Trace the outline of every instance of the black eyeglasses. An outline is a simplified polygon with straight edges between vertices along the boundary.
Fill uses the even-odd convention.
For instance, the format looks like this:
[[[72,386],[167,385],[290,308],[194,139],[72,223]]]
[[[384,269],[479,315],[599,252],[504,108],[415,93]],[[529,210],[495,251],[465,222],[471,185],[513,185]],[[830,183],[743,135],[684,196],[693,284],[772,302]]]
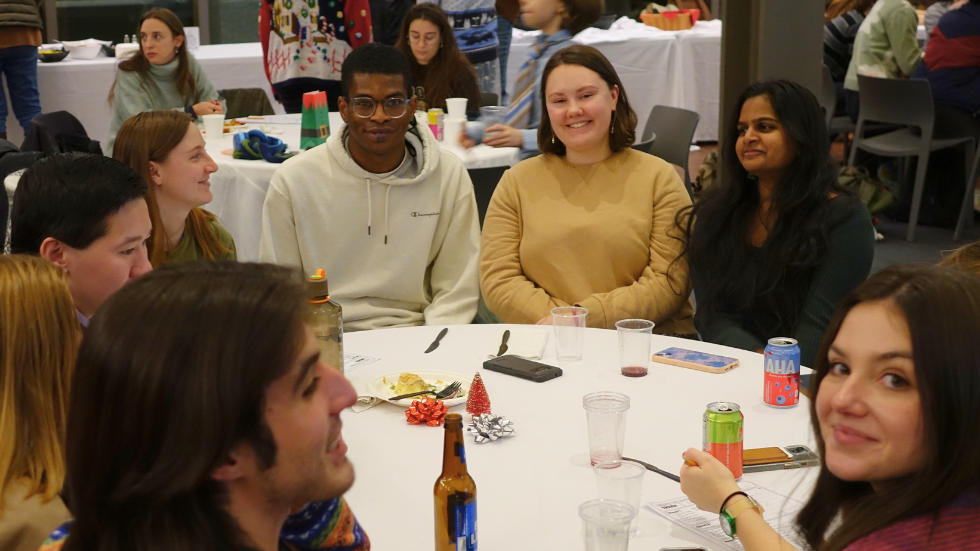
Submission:
[[[405,115],[411,100],[403,98],[388,98],[379,102],[373,98],[369,97],[354,97],[350,101],[355,115],[362,118],[368,118],[374,115],[376,111],[378,103],[382,104],[385,114],[392,118],[399,118]]]

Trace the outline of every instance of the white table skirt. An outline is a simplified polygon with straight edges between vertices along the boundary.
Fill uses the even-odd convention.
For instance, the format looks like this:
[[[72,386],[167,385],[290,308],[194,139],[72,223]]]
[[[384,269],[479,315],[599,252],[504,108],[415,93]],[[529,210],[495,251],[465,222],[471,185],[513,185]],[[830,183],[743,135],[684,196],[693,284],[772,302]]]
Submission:
[[[780,411],[762,403],[763,372],[761,355],[722,346],[654,335],[652,352],[676,345],[739,358],[741,366],[721,375],[651,363],[648,377],[633,379],[619,375],[617,335],[613,330],[587,329],[584,361],[577,365],[557,364],[551,335],[543,362],[561,366],[565,375],[544,383],[535,383],[482,369],[482,363],[497,346],[505,329],[520,330],[529,326],[472,325],[452,326],[437,350],[429,354],[422,353],[439,332],[438,326],[345,333],[345,352],[377,357],[381,360],[347,373],[349,378],[373,380],[378,376],[405,371],[440,370],[471,378],[478,370],[487,388],[493,412],[510,418],[516,427],[516,437],[479,445],[466,433],[468,470],[476,482],[481,550],[574,550],[582,548],[577,506],[598,495],[589,460],[583,395],[605,389],[630,395],[624,454],[652,463],[674,474],[679,472],[683,450],[701,445],[702,415],[708,402],[723,400],[739,403],[745,415],[745,448],[803,444],[814,448],[805,396],[797,407]],[[443,428],[408,425],[402,407],[384,403],[361,413],[343,412],[344,436],[357,477],[346,498],[376,549],[431,551],[433,539],[433,485],[441,470]],[[644,509],[639,512],[639,532],[629,548],[654,550],[666,546],[704,546],[710,549],[724,549]],[[805,501],[818,472],[815,468],[747,474],[742,478]],[[643,503],[682,496],[678,484],[649,471],[643,480]],[[469,419],[462,404],[451,409]]]
[[[107,103],[108,93],[115,79],[115,68],[117,59],[101,57],[91,60],[66,60],[50,63],[38,62],[38,84],[42,110],[46,113],[63,110],[69,111],[81,121],[90,137],[104,143],[107,138],[112,109]],[[253,43],[202,46],[193,54],[216,89],[245,88],[260,88],[265,90],[278,113],[283,111],[281,105],[272,100],[271,91],[263,68],[261,44],[257,42]],[[23,139],[23,132],[13,112],[8,100],[7,128],[9,139],[19,146]]]
[[[624,17],[614,23],[609,30],[587,29],[574,37],[572,42],[593,46],[603,53],[615,67],[638,118],[638,133],[642,131],[654,105],[665,105],[693,110],[699,113],[700,121],[694,136],[694,141],[716,141],[718,133],[720,82],[720,63],[722,22],[718,20],[697,22],[691,29],[683,31],[665,31],[639,23]],[[526,32],[515,29],[507,69],[508,90],[512,92],[527,51],[539,32]]]
[[[233,139],[230,133],[217,140],[206,140],[207,153],[218,163],[219,170],[210,177],[213,200],[205,208],[217,215],[219,220],[234,238],[240,262],[258,260],[258,250],[261,236],[262,208],[273,174],[280,165],[262,160],[245,160],[235,159],[221,152],[233,148]],[[518,148],[491,148],[481,144],[469,150],[455,148],[449,149],[462,159],[468,169],[502,166],[511,166],[518,161]],[[300,150],[299,124],[273,125],[282,130],[282,134],[271,134],[287,142],[291,151]],[[344,124],[339,114],[333,111],[330,115],[332,133],[340,132]],[[430,132],[427,127],[420,130]]]

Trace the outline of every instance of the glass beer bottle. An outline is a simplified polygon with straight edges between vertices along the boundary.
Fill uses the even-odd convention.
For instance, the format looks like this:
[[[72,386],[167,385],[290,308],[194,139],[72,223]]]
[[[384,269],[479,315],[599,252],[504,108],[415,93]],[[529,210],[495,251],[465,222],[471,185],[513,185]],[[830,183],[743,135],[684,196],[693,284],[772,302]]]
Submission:
[[[477,551],[476,484],[467,472],[462,426],[462,418],[460,414],[447,414],[444,423],[445,432],[442,474],[436,482],[434,489],[435,517],[435,551]]]

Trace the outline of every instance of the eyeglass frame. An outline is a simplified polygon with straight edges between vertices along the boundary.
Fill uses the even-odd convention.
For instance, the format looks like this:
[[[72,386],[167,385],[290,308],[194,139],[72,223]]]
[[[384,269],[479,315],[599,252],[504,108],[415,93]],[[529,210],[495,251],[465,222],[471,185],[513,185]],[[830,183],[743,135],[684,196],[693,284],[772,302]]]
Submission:
[[[363,119],[368,119],[374,116],[380,104],[385,115],[392,119],[398,119],[404,117],[408,112],[409,105],[414,97],[405,98],[389,97],[380,101],[370,96],[361,95],[353,98],[343,97],[349,105],[354,115]],[[393,100],[404,103],[405,111],[401,114],[397,116],[391,115],[387,109],[386,103]],[[373,103],[371,113],[367,115],[362,115],[358,113],[355,104],[356,100],[369,100]]]

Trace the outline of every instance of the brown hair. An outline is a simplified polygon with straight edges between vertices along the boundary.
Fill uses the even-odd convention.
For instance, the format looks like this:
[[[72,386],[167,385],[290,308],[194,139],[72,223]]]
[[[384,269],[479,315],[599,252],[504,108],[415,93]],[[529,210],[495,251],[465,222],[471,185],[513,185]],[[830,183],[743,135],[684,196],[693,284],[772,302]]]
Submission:
[[[586,29],[598,20],[604,13],[604,0],[560,0],[565,8],[565,14],[562,21],[562,28],[568,29],[571,34],[574,35]]]
[[[162,163],[184,138],[192,121],[190,115],[184,112],[169,110],[165,111],[151,111],[140,113],[125,121],[118,131],[113,153],[115,159],[127,165],[145,179],[149,185],[146,198],[152,225],[152,234],[147,244],[150,263],[156,268],[166,263],[167,251],[171,248],[155,196],[156,188],[150,173],[150,162]],[[230,250],[220,242],[209,224],[217,219],[212,213],[200,208],[193,208],[186,219],[190,230],[205,257],[211,261],[219,254],[226,253]]]
[[[177,49],[176,57],[179,61],[178,68],[175,76],[177,93],[189,104],[194,103],[198,100],[195,80],[190,70],[187,49],[186,36],[184,41]],[[165,8],[153,8],[145,13],[140,20],[137,27],[136,36],[140,36],[142,24],[148,19],[156,19],[168,26],[174,38],[178,36],[185,36],[183,25],[177,16],[171,11]],[[118,68],[124,71],[136,72],[145,83],[151,63],[143,51],[142,40],[139,40],[140,50],[119,63]],[[114,80],[108,96],[108,102],[110,106],[114,101],[114,93],[116,84]]]
[[[980,275],[980,240],[950,252],[945,256],[939,264],[939,266],[944,267],[963,269],[974,273]]]
[[[816,551],[840,551],[859,539],[902,520],[922,515],[937,514],[942,507],[967,492],[976,500],[980,481],[980,440],[975,432],[980,416],[980,310],[980,277],[968,272],[924,265],[901,265],[886,268],[871,277],[843,299],[830,321],[814,364],[812,388],[816,389],[810,404],[811,425],[821,458],[821,466],[813,493],[797,518],[798,525],[810,548]],[[913,361],[921,407],[925,464],[920,470],[905,477],[872,487],[869,481],[843,481],[828,470],[825,459],[826,447],[820,428],[817,405],[821,382],[831,368],[828,352],[849,312],[860,303],[888,301],[902,314],[910,336]]]
[[[446,98],[451,97],[451,84],[454,80],[454,75],[461,71],[468,73],[475,83],[477,79],[475,71],[467,58],[459,49],[453,31],[443,10],[434,3],[419,3],[410,8],[405,15],[395,47],[407,57],[413,76],[418,74],[420,66],[415,57],[408,42],[409,28],[412,22],[422,19],[433,24],[439,29],[441,46],[427,67],[425,82],[414,82],[424,87],[425,101],[429,107],[435,107],[446,109]]]
[[[75,519],[63,551],[123,551],[165,549],[188,551],[255,549],[245,541],[240,527],[227,510],[227,487],[210,476],[236,446],[244,444],[255,450],[260,468],[267,469],[276,464],[277,443],[265,420],[265,394],[271,383],[288,373],[304,342],[302,310],[306,296],[302,278],[296,270],[274,265],[222,261],[172,263],[129,283],[107,300],[91,322],[81,346],[74,377],[67,436],[68,493]]]
[[[43,502],[57,497],[65,481],[64,448],[71,376],[77,355],[79,325],[64,272],[45,260],[35,256],[21,255],[1,255],[0,260],[0,496],[16,481],[26,481],[28,486],[27,498],[39,494]],[[4,503],[0,499],[0,513]]]
[[[594,72],[605,81],[610,89],[618,85],[619,95],[611,120],[611,134],[609,138],[610,149],[615,153],[630,147],[635,141],[635,130],[637,123],[637,117],[628,100],[625,89],[613,66],[603,54],[591,46],[573,45],[556,52],[548,61],[543,71],[540,88],[540,96],[542,108],[545,112],[541,118],[538,130],[538,147],[542,152],[562,156],[566,155],[566,147],[554,134],[549,116],[546,110],[546,90],[549,76],[556,67],[566,64],[581,66]]]

